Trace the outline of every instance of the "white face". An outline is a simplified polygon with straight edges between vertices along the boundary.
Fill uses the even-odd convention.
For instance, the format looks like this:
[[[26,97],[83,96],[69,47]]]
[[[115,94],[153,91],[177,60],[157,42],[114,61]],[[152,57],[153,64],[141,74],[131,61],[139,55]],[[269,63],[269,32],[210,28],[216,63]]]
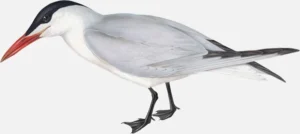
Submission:
[[[39,12],[30,26],[23,36],[22,36],[9,48],[0,61],[1,62],[13,56],[27,46],[42,37],[61,36],[69,32],[74,31],[80,34],[87,28],[92,25],[100,19],[101,19],[100,15],[92,10],[80,4],[70,1],[58,1],[50,4],[45,7]]]
[[[91,10],[91,9],[81,6],[74,5],[74,6],[65,7],[58,10],[52,15],[51,20],[47,23],[41,24],[28,35],[30,36],[36,34],[41,33],[40,37],[45,37],[60,36],[66,33],[71,30],[82,30],[93,22],[99,18],[98,14]]]

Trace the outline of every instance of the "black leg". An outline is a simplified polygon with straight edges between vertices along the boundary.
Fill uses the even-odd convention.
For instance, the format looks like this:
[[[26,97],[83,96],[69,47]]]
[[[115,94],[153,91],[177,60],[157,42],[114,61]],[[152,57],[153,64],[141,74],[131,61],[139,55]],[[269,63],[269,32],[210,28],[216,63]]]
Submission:
[[[157,113],[156,113],[152,116],[156,116],[158,117],[162,120],[165,120],[173,116],[173,115],[178,108],[179,110],[178,106],[177,108],[174,102],[171,90],[170,83],[166,83],[166,86],[168,94],[169,99],[170,109],[168,110],[158,110]]]
[[[152,100],[147,114],[145,119],[141,119],[141,118],[135,121],[131,122],[125,122],[123,123],[129,125],[132,129],[132,133],[136,133],[137,132],[143,128],[151,122],[152,117],[153,109],[158,98],[158,96],[157,92],[156,92],[151,88],[149,88],[150,91],[152,96]]]

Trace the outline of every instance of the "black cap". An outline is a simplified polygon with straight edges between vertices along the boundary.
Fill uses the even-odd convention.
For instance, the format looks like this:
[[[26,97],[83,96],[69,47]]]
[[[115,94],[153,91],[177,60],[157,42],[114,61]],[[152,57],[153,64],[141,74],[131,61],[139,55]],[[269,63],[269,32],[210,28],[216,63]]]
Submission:
[[[47,23],[51,20],[52,16],[55,12],[61,8],[69,6],[76,5],[84,6],[84,5],[71,1],[67,1],[63,0],[61,1],[57,1],[50,4],[43,8],[37,15],[29,28],[26,32],[25,34],[26,36],[30,34],[33,30],[37,28],[40,24]]]

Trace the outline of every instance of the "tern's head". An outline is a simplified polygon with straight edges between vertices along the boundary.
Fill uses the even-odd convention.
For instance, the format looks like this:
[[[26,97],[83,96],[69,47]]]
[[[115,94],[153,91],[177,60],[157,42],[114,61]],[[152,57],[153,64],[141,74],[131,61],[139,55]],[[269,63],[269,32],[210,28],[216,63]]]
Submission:
[[[70,1],[58,1],[48,5],[41,10],[37,15],[28,29],[23,36],[18,39],[9,49],[3,56],[1,62],[11,57],[24,48],[33,42],[43,37],[59,36],[62,35],[70,30],[77,29],[82,29],[87,26],[92,22],[95,17],[96,13],[87,7],[78,3]]]

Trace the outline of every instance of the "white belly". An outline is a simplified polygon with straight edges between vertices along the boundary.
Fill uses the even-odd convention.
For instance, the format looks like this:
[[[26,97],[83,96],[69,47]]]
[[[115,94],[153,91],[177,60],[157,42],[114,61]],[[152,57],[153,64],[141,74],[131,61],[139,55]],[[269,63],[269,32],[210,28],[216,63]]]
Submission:
[[[147,87],[152,87],[163,83],[172,81],[180,79],[186,77],[186,76],[175,77],[165,78],[151,78],[139,77],[122,72],[113,66],[109,64],[105,61],[95,56],[89,49],[85,43],[84,39],[83,34],[78,34],[81,32],[68,32],[70,33],[66,33],[63,37],[67,44],[78,54],[82,57],[90,62],[95,64],[103,68],[120,77],[133,82],[137,84],[149,88]]]

